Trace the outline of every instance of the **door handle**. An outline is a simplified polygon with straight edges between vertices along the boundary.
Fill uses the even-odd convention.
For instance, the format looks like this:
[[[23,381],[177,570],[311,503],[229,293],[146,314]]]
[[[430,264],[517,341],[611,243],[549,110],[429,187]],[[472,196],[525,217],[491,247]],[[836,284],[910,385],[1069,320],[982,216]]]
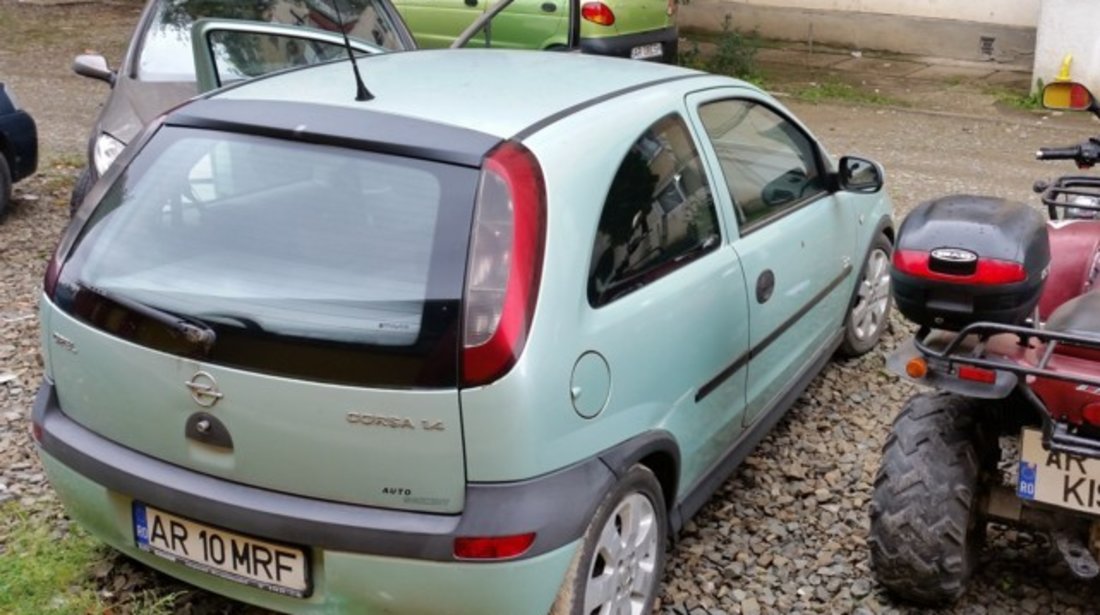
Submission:
[[[556,12],[557,8],[556,4],[552,2],[545,2],[541,5],[541,9],[545,12],[550,13]]]
[[[478,0],[464,0],[464,4],[470,7],[476,7],[478,4]]]

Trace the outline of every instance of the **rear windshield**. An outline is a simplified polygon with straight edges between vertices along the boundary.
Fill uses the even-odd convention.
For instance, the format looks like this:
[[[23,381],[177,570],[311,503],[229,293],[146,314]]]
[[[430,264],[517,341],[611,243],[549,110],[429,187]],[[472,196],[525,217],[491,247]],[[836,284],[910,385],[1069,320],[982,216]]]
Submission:
[[[456,381],[454,328],[462,286],[476,170],[363,151],[206,130],[166,126],[156,135],[106,194],[89,221],[63,269],[57,302],[86,320],[114,332],[157,347],[156,336],[129,335],[103,313],[132,302],[210,326],[218,333],[210,359],[218,362],[316,379],[386,386],[450,386]],[[401,360],[363,374],[364,360],[385,362],[398,356]]]
[[[404,46],[390,13],[384,9],[387,0],[338,0],[339,18],[333,8],[333,0],[269,0],[260,2],[236,0],[160,0],[142,38],[136,78],[143,81],[162,81],[191,82],[196,80],[191,43],[191,27],[196,20],[204,18],[235,19],[297,25],[338,32],[345,29],[350,37],[393,50],[402,50]],[[254,50],[230,47],[222,49],[222,60],[232,63],[236,60],[242,64],[254,63]]]

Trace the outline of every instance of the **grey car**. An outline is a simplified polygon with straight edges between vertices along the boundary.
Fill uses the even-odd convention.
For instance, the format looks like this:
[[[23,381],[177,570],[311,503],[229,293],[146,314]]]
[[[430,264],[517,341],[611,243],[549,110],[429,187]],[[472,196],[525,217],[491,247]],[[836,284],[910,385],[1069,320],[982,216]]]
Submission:
[[[246,78],[292,66],[334,59],[346,51],[339,44],[343,32],[348,34],[357,52],[415,49],[414,39],[390,0],[260,0],[248,3],[235,0],[148,0],[121,64],[115,71],[102,55],[79,55],[72,66],[77,74],[106,82],[113,87],[91,132],[88,147],[88,163],[74,187],[69,208],[75,211],[92,185],[103,175],[124,148],[146,124],[165,111],[198,94],[191,43],[191,28],[195,21],[208,18],[231,19],[272,22],[312,31],[310,38],[256,36],[246,48],[213,41],[224,72]],[[329,35],[329,42],[317,42],[318,29]]]

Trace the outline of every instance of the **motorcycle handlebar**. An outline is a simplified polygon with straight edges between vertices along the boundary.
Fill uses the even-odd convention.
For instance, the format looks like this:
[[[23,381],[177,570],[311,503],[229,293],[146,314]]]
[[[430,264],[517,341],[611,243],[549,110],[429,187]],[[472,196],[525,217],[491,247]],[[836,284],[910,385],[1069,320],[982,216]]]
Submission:
[[[1082,149],[1080,145],[1075,146],[1059,148],[1040,148],[1036,154],[1036,159],[1041,160],[1075,159],[1082,155]]]

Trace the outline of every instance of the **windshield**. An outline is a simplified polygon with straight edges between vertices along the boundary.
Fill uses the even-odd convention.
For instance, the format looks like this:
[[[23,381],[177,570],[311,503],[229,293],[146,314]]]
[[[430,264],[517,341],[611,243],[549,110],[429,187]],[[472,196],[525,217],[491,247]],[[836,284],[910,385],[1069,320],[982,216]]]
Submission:
[[[204,18],[236,19],[306,26],[336,32],[346,31],[350,37],[392,50],[402,50],[404,45],[389,11],[385,10],[386,0],[162,0],[157,6],[142,40],[137,67],[137,79],[144,81],[163,81],[186,82],[195,80],[194,62],[191,45],[191,27],[196,20]],[[339,7],[339,19],[333,4]]]
[[[477,171],[443,164],[355,150],[213,131],[166,127],[152,140],[102,199],[63,269],[58,302],[99,325],[91,294],[121,310],[130,302],[201,323],[218,331],[211,360],[265,370],[308,376],[334,359],[299,366],[285,357],[272,366],[259,353],[269,351],[275,343],[316,351],[327,344],[357,348],[360,361],[367,345],[379,355],[400,354],[408,371],[395,375],[389,370],[363,370],[352,380],[390,386],[428,385],[413,359],[440,356],[453,363],[454,348],[440,349],[457,316]],[[454,371],[444,370],[437,386],[453,383]],[[326,368],[325,379],[340,371]]]

